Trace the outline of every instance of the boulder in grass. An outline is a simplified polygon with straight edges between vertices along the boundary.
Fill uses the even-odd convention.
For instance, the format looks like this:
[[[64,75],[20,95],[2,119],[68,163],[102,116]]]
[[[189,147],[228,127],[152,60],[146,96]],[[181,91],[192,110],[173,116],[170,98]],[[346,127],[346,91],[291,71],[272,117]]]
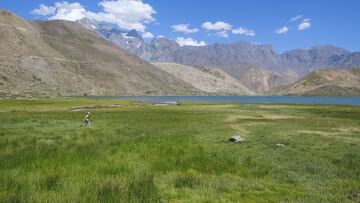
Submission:
[[[167,102],[163,102],[163,104],[173,105],[177,105],[179,104],[175,101],[169,101]]]
[[[276,147],[281,148],[285,147],[285,145],[281,143],[277,143],[276,146]]]
[[[239,135],[232,135],[234,136],[230,137],[228,141],[235,143],[240,143],[244,142],[244,139]]]

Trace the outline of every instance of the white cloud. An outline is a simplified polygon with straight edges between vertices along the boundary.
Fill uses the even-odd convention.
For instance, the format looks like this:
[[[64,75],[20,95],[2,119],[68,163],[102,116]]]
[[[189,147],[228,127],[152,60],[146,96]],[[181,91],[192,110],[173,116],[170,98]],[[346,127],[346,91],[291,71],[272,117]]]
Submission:
[[[135,29],[141,32],[145,32],[146,28],[146,24],[157,21],[153,16],[156,12],[151,5],[142,2],[142,0],[102,0],[99,4],[102,8],[101,12],[96,13],[86,10],[81,4],[77,2],[73,3],[63,2],[56,2],[54,7],[49,7],[44,5],[32,11],[31,13],[37,15],[42,15],[46,14],[50,20],[55,19],[67,20],[71,21],[75,21],[85,17],[88,17],[99,21],[111,23],[118,25],[121,28],[128,30]],[[55,11],[51,12],[51,10],[48,12],[41,12],[41,8],[48,8],[52,9],[55,8]]]
[[[221,21],[219,21],[214,23],[208,22],[203,23],[201,27],[206,30],[214,30],[218,31],[225,30],[230,30],[232,29],[232,25]]]
[[[215,33],[216,36],[224,38],[228,38],[229,36],[227,32],[228,31],[223,30],[225,31],[222,31]]]
[[[144,3],[140,0],[104,0],[98,4],[103,7],[104,12],[97,13],[91,16],[92,17],[97,20],[117,24],[121,28],[130,30],[131,29],[135,29],[139,31],[144,32],[146,28],[145,24],[147,24],[156,21],[153,16],[157,12],[148,4]]]
[[[189,28],[190,25],[188,24],[176,24],[178,25],[174,25],[170,27],[172,28],[174,32],[182,32],[186,34],[194,33],[199,31],[199,30],[195,28],[193,29]]]
[[[281,27],[277,29],[276,30],[275,32],[279,34],[284,34],[288,32],[289,30],[289,28],[285,26],[284,26],[282,27]]]
[[[299,20],[303,18],[305,16],[301,15],[298,15],[290,19],[291,22]]]
[[[44,16],[51,15],[55,14],[56,8],[54,7],[50,7],[43,4],[41,4],[38,9],[33,9],[35,10],[31,11],[31,14],[35,15],[39,15]]]
[[[299,30],[303,30],[307,29],[311,27],[310,19],[304,19],[302,23],[299,24],[297,29]]]
[[[154,38],[154,35],[150,32],[146,32],[142,34],[143,39],[144,38],[148,38],[149,39]]]
[[[157,37],[158,39],[160,38],[164,38],[166,37],[162,35],[158,35]]]
[[[55,5],[56,10],[55,15],[49,17],[49,20],[63,20],[74,21],[79,20],[87,16],[87,12],[85,8],[79,3],[75,2],[76,3],[60,2],[56,2]]]
[[[236,35],[241,35],[254,36],[256,35],[255,31],[248,29],[245,27],[240,27],[236,29],[231,30],[233,31],[231,32]]]
[[[206,43],[204,41],[200,41],[200,42],[196,40],[192,39],[194,38],[188,38],[178,37],[177,36],[176,41],[180,46],[206,46]]]

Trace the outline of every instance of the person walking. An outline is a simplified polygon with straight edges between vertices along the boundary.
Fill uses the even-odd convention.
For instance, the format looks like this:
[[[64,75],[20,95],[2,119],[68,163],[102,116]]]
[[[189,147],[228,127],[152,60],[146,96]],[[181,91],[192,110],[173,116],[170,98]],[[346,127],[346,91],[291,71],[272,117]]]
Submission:
[[[85,117],[85,125],[86,127],[90,127],[90,122],[91,124],[90,120],[91,120],[90,112],[88,112]]]

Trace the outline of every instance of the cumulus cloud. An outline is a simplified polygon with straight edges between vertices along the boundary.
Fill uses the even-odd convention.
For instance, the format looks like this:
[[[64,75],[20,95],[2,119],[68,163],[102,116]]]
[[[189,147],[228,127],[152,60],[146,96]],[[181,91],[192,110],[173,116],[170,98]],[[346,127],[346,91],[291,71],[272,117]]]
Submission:
[[[199,31],[199,30],[195,28],[193,29],[189,28],[190,25],[188,24],[176,24],[178,25],[174,25],[170,27],[172,28],[174,32],[182,32],[186,34],[195,33]]]
[[[289,28],[285,26],[284,26],[282,27],[281,27],[277,29],[276,30],[275,32],[279,34],[284,34],[288,32],[289,30]]]
[[[207,44],[203,41],[199,41],[192,39],[194,38],[188,38],[178,37],[177,36],[176,41],[180,46],[206,46]]]
[[[299,15],[295,16],[289,20],[292,22],[302,19],[304,16],[302,15]]]
[[[92,15],[93,18],[97,20],[116,24],[120,27],[124,29],[135,29],[139,31],[144,32],[146,28],[145,24],[156,21],[153,16],[156,12],[150,5],[143,2],[139,0],[106,0],[99,3],[100,6],[102,6],[104,11],[96,14]]]
[[[203,23],[201,27],[206,30],[212,30],[219,31],[226,30],[230,30],[232,29],[232,25],[221,21],[219,21],[214,23],[210,22],[207,22]]]
[[[77,2],[73,3],[63,2],[56,2],[54,6],[50,7],[44,5],[40,5],[38,9],[33,10],[31,13],[36,15],[40,15],[47,16],[49,20],[56,19],[67,20],[71,21],[75,21],[85,17],[88,17],[99,21],[116,24],[121,28],[128,30],[135,29],[141,32],[145,32],[146,28],[146,24],[157,21],[153,16],[156,12],[151,5],[142,2],[142,0],[102,0],[98,5],[102,7],[102,11],[97,13],[86,10],[81,4]],[[40,12],[45,10],[50,8],[49,12]]]
[[[154,35],[150,32],[146,32],[142,34],[142,37],[145,38],[149,39],[154,38]]]
[[[157,37],[158,39],[160,38],[164,38],[166,37],[162,35],[158,35]]]
[[[247,29],[246,27],[240,27],[236,29],[231,30],[233,31],[231,32],[236,35],[242,35],[251,36],[255,36],[256,34],[254,30]]]
[[[216,36],[224,38],[228,38],[229,36],[226,30],[222,31],[215,33]]]
[[[74,2],[76,3],[60,2],[56,2],[54,8],[56,9],[55,13],[56,14],[49,17],[48,16],[49,20],[63,20],[74,21],[79,20],[85,17],[87,17],[88,12],[86,10],[80,3]]]
[[[303,22],[299,24],[297,29],[299,30],[303,30],[307,29],[311,27],[310,19],[305,19],[302,21]]]
[[[54,7],[50,7],[43,4],[42,4],[38,7],[40,8],[34,9],[35,10],[31,11],[31,14],[36,15],[44,16],[51,15],[55,14],[56,10],[56,8]]]

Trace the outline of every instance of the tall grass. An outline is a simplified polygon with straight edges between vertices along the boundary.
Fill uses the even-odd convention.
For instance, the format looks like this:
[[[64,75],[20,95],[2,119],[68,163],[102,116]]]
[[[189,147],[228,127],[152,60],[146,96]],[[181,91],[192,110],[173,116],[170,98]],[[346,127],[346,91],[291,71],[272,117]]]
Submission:
[[[195,104],[189,103],[178,106],[158,107],[127,102],[123,103],[114,101],[78,99],[60,99],[62,100],[0,101],[0,202],[164,202],[168,201],[205,202],[360,202],[360,108],[340,106],[229,104]],[[80,127],[85,111],[70,111],[69,107],[96,106],[101,107],[91,111],[93,120],[91,128]],[[227,143],[227,139],[234,134],[241,134],[247,140],[242,144]],[[276,148],[275,143],[285,143],[285,148]],[[110,104],[122,104],[115,108]]]

